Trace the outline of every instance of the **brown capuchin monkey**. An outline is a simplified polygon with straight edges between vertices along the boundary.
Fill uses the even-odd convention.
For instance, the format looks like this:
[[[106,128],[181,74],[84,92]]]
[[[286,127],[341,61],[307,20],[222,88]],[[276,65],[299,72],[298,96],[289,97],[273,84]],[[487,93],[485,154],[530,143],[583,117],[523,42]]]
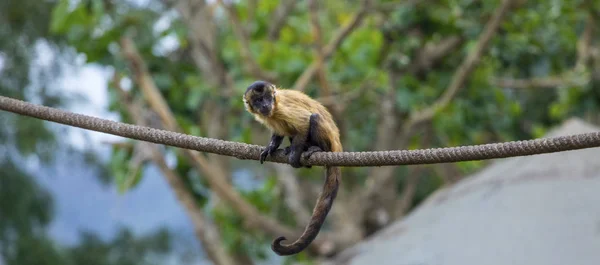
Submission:
[[[332,116],[324,106],[300,91],[285,89],[279,89],[273,84],[263,81],[256,81],[247,88],[243,98],[244,104],[248,112],[254,115],[255,119],[270,129],[272,134],[269,144],[261,154],[260,163],[262,164],[267,157],[278,149],[285,137],[289,138],[290,146],[285,149],[285,154],[289,156],[289,164],[296,169],[302,167],[300,160],[302,153],[307,158],[316,151],[342,152],[339,131]],[[279,255],[292,255],[301,252],[316,238],[336,197],[341,176],[341,168],[326,166],[326,178],[323,189],[313,210],[313,214],[308,225],[299,239],[288,245],[281,244],[286,238],[282,236],[275,239],[272,243],[272,250]]]

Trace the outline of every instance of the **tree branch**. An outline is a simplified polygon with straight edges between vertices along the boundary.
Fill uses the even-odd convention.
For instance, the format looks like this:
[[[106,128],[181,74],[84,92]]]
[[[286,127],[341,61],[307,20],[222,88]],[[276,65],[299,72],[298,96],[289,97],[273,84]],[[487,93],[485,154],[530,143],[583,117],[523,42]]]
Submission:
[[[311,24],[312,33],[314,38],[314,47],[313,51],[316,64],[316,72],[320,86],[321,94],[326,97],[330,97],[332,94],[330,83],[328,82],[325,61],[325,53],[323,45],[323,36],[321,26],[319,22],[319,8],[317,0],[309,0],[308,2],[309,16]],[[335,120],[337,121],[340,131],[345,131],[346,125],[342,116],[342,108],[341,101],[332,101],[331,104],[324,105],[329,108]]]
[[[458,182],[461,178],[461,173],[457,167],[456,164],[445,163],[441,163],[434,166],[432,168],[435,173],[443,178],[443,184],[444,186],[448,186],[453,185],[453,184]]]
[[[220,94],[224,96],[230,96],[234,93],[233,80],[227,71],[224,64],[220,59],[215,47],[216,39],[216,27],[213,21],[213,14],[209,9],[205,0],[176,0],[176,7],[184,22],[190,30],[189,36],[191,45],[191,52],[192,58],[195,64],[201,71],[206,79],[215,86],[223,88]]]
[[[577,43],[577,60],[573,68],[556,76],[538,77],[523,79],[501,78],[493,78],[490,80],[493,85],[501,87],[505,87],[517,89],[527,89],[550,88],[580,86],[586,85],[590,81],[591,76],[585,73],[585,71],[589,62],[592,57],[592,46],[593,34],[596,26],[594,15],[590,13],[587,17],[585,28]]]
[[[316,69],[320,85],[322,91],[324,96],[331,96],[331,93],[327,79],[324,62],[325,61],[324,54],[322,39],[322,33],[321,28],[318,17],[319,9],[317,0],[309,0],[308,3],[309,14],[311,25],[312,32],[314,39],[314,57],[317,64]]]
[[[295,6],[298,1],[294,0],[281,0],[281,2],[277,8],[275,12],[273,21],[270,23],[268,31],[268,40],[274,41],[278,39],[280,34],[281,30],[285,24],[285,21],[289,15],[293,10]]]
[[[572,77],[566,76],[563,77],[559,76],[550,76],[546,77],[537,77],[526,79],[497,78],[492,78],[491,82],[494,86],[510,88],[517,89],[529,89],[550,88],[565,87],[578,86],[582,86],[586,84],[589,80],[580,80],[576,77]]]
[[[191,218],[194,224],[195,222],[194,230],[202,245],[208,257],[216,264],[222,265],[237,264],[231,259],[231,255],[223,248],[223,241],[217,229],[214,225],[203,213],[200,209],[196,209],[197,207],[194,198],[185,190],[185,184],[175,172],[169,168],[157,147],[147,143],[148,146],[151,147],[151,152],[154,162],[159,168],[162,173],[173,188],[179,200],[190,213],[191,211]]]
[[[299,234],[292,229],[281,224],[276,220],[262,214],[252,205],[245,200],[227,181],[228,178],[222,167],[214,166],[214,164],[205,157],[189,150],[183,150],[183,155],[189,158],[197,170],[203,173],[208,183],[219,197],[225,200],[242,216],[249,227],[258,228],[273,236],[277,237],[283,235],[287,237],[295,237]],[[161,113],[161,119],[168,125],[166,129],[176,132],[182,131],[175,121],[175,118],[166,103],[159,104],[164,101],[146,68],[143,61],[132,41],[125,37],[122,42],[124,52],[128,58],[135,74],[135,78],[143,92],[147,97],[151,106],[156,112]],[[320,246],[324,241],[317,239],[314,244],[311,244],[313,250],[318,251]]]
[[[360,218],[352,218],[352,215],[356,212],[351,210],[355,205],[350,203],[348,196],[343,190],[338,193],[338,202],[336,207],[331,212],[332,221],[336,224],[333,228],[333,232],[337,244],[343,247],[356,243],[364,237],[362,232]],[[308,0],[308,11],[314,42],[313,56],[316,63],[316,74],[320,85],[321,95],[329,98],[332,94],[331,88],[327,79],[327,75],[325,61],[326,60],[325,47],[323,47],[323,36],[321,26],[319,20],[319,0]],[[341,114],[341,106],[340,101],[333,101],[333,103],[325,105],[331,110],[334,119],[337,121],[340,131],[346,131],[344,119]],[[341,42],[332,44],[339,46]],[[345,31],[346,36],[351,31]],[[329,51],[330,54],[334,52],[333,49]]]
[[[281,183],[285,191],[284,194],[284,199],[285,203],[294,215],[297,227],[304,227],[308,222],[310,220],[311,214],[304,206],[303,203],[305,199],[302,191],[299,187],[296,174],[294,174],[292,168],[282,164],[273,164],[279,178],[279,183]]]
[[[396,220],[404,216],[408,212],[412,205],[414,200],[414,197],[419,180],[427,167],[422,165],[408,169],[408,170],[405,180],[401,183],[404,185],[399,197],[398,195],[393,203],[392,211],[390,209],[390,214],[394,220]],[[430,146],[433,138],[433,130],[427,130],[419,139],[421,146]],[[398,183],[394,183],[394,187],[396,187]]]
[[[455,73],[450,84],[441,97],[430,107],[413,114],[400,126],[396,113],[394,90],[396,79],[400,78],[398,73],[390,73],[390,94],[381,99],[382,105],[381,121],[378,127],[378,137],[375,147],[379,150],[386,148],[395,148],[404,149],[409,138],[415,126],[432,118],[440,110],[444,108],[457,93],[476,64],[499,26],[502,18],[509,8],[511,1],[505,0],[487,24],[479,38],[478,42],[474,49],[463,62]],[[367,180],[366,187],[362,193],[363,201],[367,203],[364,209],[366,211],[380,211],[374,215],[394,215],[397,195],[393,168],[374,168],[370,173],[378,177]],[[425,69],[454,49],[463,40],[458,37],[449,37],[436,44],[429,44],[420,50],[416,60],[403,72],[417,73]],[[401,131],[399,135],[395,132]],[[377,226],[382,224],[373,224]]]
[[[426,70],[455,49],[462,42],[462,38],[455,36],[450,36],[437,43],[429,43],[423,48],[419,50],[415,60],[408,66],[404,68],[400,73],[388,72],[389,88],[388,93],[383,95],[380,100],[381,104],[381,119],[378,126],[377,133],[376,142],[374,146],[376,150],[384,150],[390,148],[389,143],[394,142],[400,142],[392,139],[409,137],[403,134],[399,136],[395,134],[399,125],[399,119],[396,113],[395,88],[398,81],[404,73],[408,73],[415,74]],[[398,144],[395,148],[404,148],[403,144]]]
[[[404,1],[395,1],[379,3],[374,6],[373,9],[379,12],[391,12],[398,9],[401,6],[408,5],[412,5],[423,4],[423,2],[427,2],[427,0],[406,0]]]
[[[177,6],[180,13],[184,19],[185,23],[192,29],[191,34],[192,52],[196,64],[209,79],[214,86],[226,88],[221,95],[228,98],[233,96],[233,81],[225,69],[223,62],[217,57],[213,47],[215,36],[214,23],[212,23],[212,16],[206,9],[206,1],[180,0]],[[203,172],[207,180],[215,192],[221,198],[228,202],[244,219],[246,226],[253,228],[258,228],[275,237],[284,236],[291,238],[298,237],[300,233],[290,228],[279,223],[276,220],[260,214],[257,209],[243,199],[240,195],[231,185],[228,180],[223,161],[218,158],[210,156],[211,160],[217,162],[210,167],[202,166],[198,160],[201,156],[193,152],[186,151],[184,153],[193,163],[199,172]],[[327,235],[323,233],[309,246],[310,250],[319,253],[323,244],[328,242],[322,239]],[[225,110],[227,106],[219,106],[217,109],[218,113],[224,116],[229,112]],[[204,30],[206,34],[199,30],[204,28],[204,24],[207,24],[210,30]],[[194,8],[197,5],[201,6]]]
[[[369,10],[370,6],[370,0],[362,0],[362,5],[360,9],[352,18],[349,23],[348,23],[337,31],[334,36],[330,41],[323,49],[323,59],[327,61],[340,46],[341,44],[350,33],[361,24]],[[293,86],[293,89],[303,91],[316,73],[317,72],[319,61],[313,61],[305,70],[297,80]]]
[[[470,74],[480,60],[484,52],[487,48],[492,38],[497,31],[503,18],[509,10],[511,6],[511,0],[503,0],[500,6],[493,15],[486,25],[475,46],[459,67],[453,76],[450,84],[441,96],[429,107],[423,110],[413,113],[410,117],[405,126],[406,130],[410,130],[416,125],[422,122],[433,118],[435,114],[444,109],[457,94],[464,84]]]
[[[407,150],[352,152],[314,152],[309,159],[302,157],[301,161],[304,165],[323,166],[364,167],[446,163],[523,156],[600,147],[600,132],[588,133],[521,141],[454,147]],[[117,122],[26,102],[16,99],[0,96],[0,109],[18,114],[71,126],[128,138],[192,150],[234,157],[246,160],[259,160],[263,146],[200,137],[163,130]],[[289,161],[280,148],[271,156],[265,160],[284,164]]]
[[[361,202],[361,211],[366,213],[362,215],[369,217],[365,220],[369,223],[374,222],[372,226],[377,227],[384,225],[379,221],[389,221],[391,207],[390,202],[396,199],[396,185],[390,185],[390,180],[394,174],[395,168],[389,167],[378,167],[369,170],[369,175],[377,177],[368,178],[365,183],[366,187],[359,192],[359,196],[362,198]],[[380,114],[376,132],[377,134],[374,146],[375,150],[385,150],[390,149],[390,143],[395,143],[394,139],[398,136],[396,132],[399,120],[395,112],[396,107],[395,86],[400,76],[388,70],[388,75],[389,89],[380,99]],[[384,218],[372,218],[374,217],[386,217]]]
[[[147,101],[150,105],[157,113],[165,124],[166,128],[173,128],[177,127],[177,123],[168,105],[160,93],[149,73],[147,73],[147,67],[138,52],[131,39],[125,37],[120,40],[123,54],[128,60],[137,82],[144,91],[143,95],[145,96]]]
[[[579,39],[577,43],[577,61],[575,67],[575,69],[585,68],[589,61],[591,57],[591,50],[594,31],[596,27],[596,20],[594,14],[590,11],[587,16],[586,23],[584,31]]]
[[[231,265],[236,264],[225,250],[220,235],[212,222],[204,214],[197,204],[193,196],[189,191],[179,175],[169,168],[158,146],[145,142],[139,142],[143,149],[150,152],[147,155],[151,157],[152,161],[158,166],[162,174],[173,190],[178,200],[184,207],[188,215],[192,220],[196,236],[201,243],[202,247],[211,261],[219,265]],[[135,104],[128,99],[128,94],[119,86],[119,79],[115,76],[113,83],[115,88],[120,95],[123,102],[136,124],[146,126],[148,123],[144,117],[141,106]]]
[[[241,22],[236,9],[232,4],[225,4],[223,0],[217,0],[220,5],[225,9],[227,13],[230,18],[232,24],[232,28],[239,42],[240,46],[240,53],[244,61],[244,64],[247,72],[254,76],[269,82],[274,82],[276,79],[276,74],[272,72],[263,71],[252,55],[248,35],[246,31]]]
[[[410,68],[411,71],[414,72],[422,71],[430,69],[433,65],[452,51],[456,49],[463,40],[463,38],[456,36],[451,36],[443,39],[437,43],[428,43],[419,53],[416,60]]]
[[[350,102],[354,100],[359,97],[363,96],[368,87],[369,83],[370,82],[366,81],[358,88],[349,91],[345,93],[320,97],[315,99],[316,100],[325,105],[331,105],[336,104],[341,105],[342,109],[345,108],[346,103]]]
[[[405,164],[423,164],[466,161],[537,154],[596,147],[600,147],[600,132],[497,144],[417,150],[404,150],[377,152],[344,152],[340,153],[324,152],[314,153],[308,161],[303,158],[302,164],[311,165],[366,166],[398,165]],[[151,128],[121,123],[69,112],[28,103],[18,100],[0,96],[0,109],[16,113],[86,129],[118,135],[124,137],[188,149],[184,152],[190,156],[196,155],[191,149],[203,152],[207,152],[237,157],[241,159],[251,159],[258,160],[262,147],[258,146],[193,136]],[[243,217],[248,227],[261,229],[270,235],[298,236],[292,235],[293,231],[268,218],[263,216],[252,207],[244,207],[247,203],[235,191],[231,192],[230,187],[219,167],[205,169],[198,168],[205,176],[213,190],[228,202]],[[321,233],[315,242],[310,245],[310,250],[319,253],[328,253],[340,246],[331,246],[332,242],[327,236]],[[287,163],[288,159],[279,149],[269,160],[281,163]]]
[[[415,195],[420,173],[423,169],[422,165],[421,167],[416,168],[406,176],[406,179],[403,184],[404,186],[400,194],[400,198],[398,198],[394,211],[392,214],[394,219],[400,218],[406,214],[410,208],[414,200],[414,195]]]

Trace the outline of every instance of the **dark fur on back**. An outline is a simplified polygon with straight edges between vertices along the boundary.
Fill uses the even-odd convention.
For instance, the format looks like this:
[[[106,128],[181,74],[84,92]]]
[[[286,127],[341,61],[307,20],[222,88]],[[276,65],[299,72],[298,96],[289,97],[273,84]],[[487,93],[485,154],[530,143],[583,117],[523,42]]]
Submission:
[[[244,95],[244,103],[248,112],[252,113],[257,120],[272,130],[273,135],[269,144],[261,156],[261,161],[269,154],[276,150],[284,137],[293,137],[289,155],[290,163],[293,167],[299,167],[300,153],[307,151],[312,146],[319,147],[322,151],[341,152],[342,148],[339,136],[339,131],[331,115],[323,105],[301,92],[293,90],[278,89],[270,83],[258,80],[249,86]],[[326,167],[326,179],[321,193],[314,208],[312,217],[300,238],[288,245],[280,244],[287,238],[278,236],[272,243],[272,250],[280,255],[291,255],[296,254],[308,247],[318,234],[330,210],[337,195],[342,170],[338,167]]]

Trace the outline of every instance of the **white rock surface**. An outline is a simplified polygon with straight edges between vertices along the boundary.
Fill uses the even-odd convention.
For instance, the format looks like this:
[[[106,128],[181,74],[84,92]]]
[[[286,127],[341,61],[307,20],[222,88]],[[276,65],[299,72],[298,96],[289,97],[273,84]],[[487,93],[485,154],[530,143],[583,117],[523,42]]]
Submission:
[[[437,192],[404,219],[392,224],[365,241],[343,252],[327,264],[376,265],[600,265],[600,147],[581,150],[506,159],[499,159],[480,172],[464,179],[452,187]],[[547,136],[555,136],[600,131],[600,129],[576,119],[570,119]]]

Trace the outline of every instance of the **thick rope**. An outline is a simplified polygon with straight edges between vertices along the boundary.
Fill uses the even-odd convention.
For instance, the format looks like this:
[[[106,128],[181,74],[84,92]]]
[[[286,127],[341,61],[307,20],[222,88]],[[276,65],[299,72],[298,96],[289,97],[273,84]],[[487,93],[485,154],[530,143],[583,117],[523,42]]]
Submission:
[[[326,165],[335,166],[385,166],[441,163],[479,160],[531,155],[589,148],[600,146],[600,132],[530,140],[469,146],[412,150],[375,151],[363,152],[316,152],[308,160],[302,159],[303,164],[322,166]],[[0,96],[0,109],[18,114],[72,126],[143,141],[234,157],[241,159],[258,160],[261,151],[264,147],[255,145],[194,136],[163,130],[117,122],[38,105],[11,98]],[[269,157],[267,161],[282,163],[287,163],[287,159],[282,150],[278,150],[274,155]]]

